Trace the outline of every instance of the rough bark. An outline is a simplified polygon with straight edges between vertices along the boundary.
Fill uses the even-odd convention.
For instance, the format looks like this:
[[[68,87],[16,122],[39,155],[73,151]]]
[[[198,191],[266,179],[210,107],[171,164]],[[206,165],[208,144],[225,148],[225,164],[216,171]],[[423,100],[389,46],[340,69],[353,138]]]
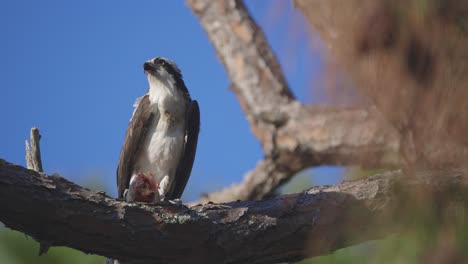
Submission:
[[[49,176],[0,160],[0,220],[8,227],[22,232],[53,246],[67,246],[87,252],[142,263],[186,263],[187,259],[192,263],[270,263],[297,260],[309,256],[328,254],[334,250],[366,240],[378,238],[393,230],[380,228],[370,229],[375,222],[392,215],[393,208],[398,208],[398,191],[405,189],[426,191],[430,188],[460,184],[463,179],[460,172],[451,172],[451,177],[439,177],[437,183],[430,178],[420,178],[394,188],[401,173],[397,171],[355,181],[345,182],[336,186],[316,187],[299,194],[277,196],[258,201],[198,205],[192,207],[169,205],[155,205],[117,201],[100,192],[95,192],[72,183],[57,175]]]
[[[31,169],[39,172],[43,172],[41,157],[40,147],[39,143],[41,136],[38,128],[36,127],[32,127],[30,133],[30,142],[26,141],[25,143],[26,147],[25,146],[26,152],[26,161],[28,169]]]
[[[296,172],[312,166],[321,165],[341,165],[356,164],[385,167],[398,164],[397,152],[399,144],[395,133],[378,118],[375,109],[346,109],[329,106],[306,106],[295,100],[278,63],[262,31],[255,23],[241,0],[214,1],[190,0],[187,3],[199,19],[225,68],[232,82],[231,89],[236,95],[246,115],[254,135],[260,140],[266,158],[259,162],[257,167],[247,174],[243,182],[219,192],[207,195],[202,201],[222,201],[259,199],[273,193],[279,185],[290,179]]]
[[[41,173],[43,172],[40,148],[40,144],[39,144],[41,137],[39,129],[37,127],[33,127],[30,131],[30,139],[29,143],[26,139],[25,146],[27,168]],[[47,252],[49,248],[48,243],[40,242],[39,256]]]

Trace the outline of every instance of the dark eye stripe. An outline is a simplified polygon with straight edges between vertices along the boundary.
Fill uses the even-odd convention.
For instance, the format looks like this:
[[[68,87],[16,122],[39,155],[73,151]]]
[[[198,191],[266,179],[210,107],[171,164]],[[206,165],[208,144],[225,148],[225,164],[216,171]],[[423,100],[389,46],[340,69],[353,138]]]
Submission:
[[[177,84],[177,85],[183,92],[186,98],[190,100],[190,96],[188,91],[183,80],[183,78],[181,72],[170,63],[160,57],[156,57],[153,61],[154,64],[162,66],[175,80]]]
[[[157,65],[166,66],[167,64],[167,62],[165,60],[158,57],[159,58],[155,58],[153,62],[153,63]]]

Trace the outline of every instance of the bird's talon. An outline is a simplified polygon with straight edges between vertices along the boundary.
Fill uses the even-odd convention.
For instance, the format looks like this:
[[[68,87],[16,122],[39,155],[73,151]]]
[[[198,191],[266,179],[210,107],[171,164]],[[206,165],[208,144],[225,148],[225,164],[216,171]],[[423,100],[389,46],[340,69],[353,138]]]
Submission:
[[[173,200],[169,200],[169,202],[173,203],[175,205],[181,205],[182,204],[182,200],[178,198],[177,198]]]
[[[179,199],[170,200],[165,198],[164,198],[160,199],[160,200],[156,202],[156,204],[165,205],[174,205],[178,206],[182,205],[182,201]]]

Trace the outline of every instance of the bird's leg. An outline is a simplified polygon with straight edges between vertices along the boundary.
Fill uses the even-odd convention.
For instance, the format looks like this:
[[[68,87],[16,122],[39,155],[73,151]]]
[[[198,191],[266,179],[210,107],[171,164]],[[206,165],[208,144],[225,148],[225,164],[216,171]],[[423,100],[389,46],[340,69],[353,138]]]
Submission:
[[[117,201],[126,201],[126,197],[128,192],[128,189],[125,189],[123,195],[123,197],[121,198],[116,198]]]
[[[173,200],[169,200],[170,203],[176,205],[181,205],[182,204],[182,200],[178,198],[177,198]]]
[[[153,200],[152,202],[154,203],[158,203],[161,199],[160,194],[158,190],[159,190],[159,185],[160,184],[156,183],[154,185],[155,188]]]
[[[124,192],[123,196],[125,201],[128,202],[132,202],[136,201],[136,193],[131,187],[130,189],[126,189]]]
[[[139,173],[132,175],[130,180],[129,187],[127,190],[126,188],[123,194],[123,199],[127,202],[132,202],[136,201],[136,197],[139,191],[139,187],[140,181],[139,177],[141,177],[140,173]]]
[[[164,176],[159,185],[159,190],[158,188],[160,198],[160,202],[159,203],[175,205],[179,205],[181,204],[181,200],[179,199],[170,200],[166,198],[166,195],[169,190],[169,186],[170,184],[169,179],[170,179],[168,175]]]
[[[168,192],[169,182],[169,178],[167,175],[163,177],[158,186],[159,200],[162,201],[166,200],[166,193]]]

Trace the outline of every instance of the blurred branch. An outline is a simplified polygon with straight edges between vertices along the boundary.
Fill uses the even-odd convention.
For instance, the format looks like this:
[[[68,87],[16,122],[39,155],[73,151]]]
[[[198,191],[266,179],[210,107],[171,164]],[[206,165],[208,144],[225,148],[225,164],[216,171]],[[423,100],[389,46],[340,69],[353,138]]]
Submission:
[[[415,167],[435,168],[457,166],[465,164],[468,157],[468,143],[466,136],[468,129],[468,90],[459,87],[467,87],[468,55],[466,47],[468,43],[468,36],[459,21],[468,21],[468,1],[424,1],[424,5],[418,2],[370,0],[335,0],[323,1],[293,0],[294,5],[304,16],[315,35],[319,36],[326,49],[325,55],[338,66],[353,82],[356,90],[370,100],[386,120],[397,132],[401,141],[401,157],[406,168]]]
[[[37,127],[32,127],[30,133],[30,142],[26,141],[25,143],[26,147],[26,161],[28,169],[31,169],[39,172],[43,172],[43,170],[41,158],[40,147],[39,143],[41,136]]]
[[[135,263],[186,263],[188,258],[193,263],[269,263],[299,260],[305,257],[327,254],[337,249],[364,241],[381,237],[394,231],[388,228],[381,228],[382,221],[399,216],[400,202],[401,192],[410,191],[415,192],[422,191],[426,193],[430,190],[453,186],[466,187],[461,173],[453,171],[435,175],[422,174],[411,181],[400,182],[401,173],[397,171],[382,174],[359,180],[345,182],[339,185],[315,187],[303,193],[277,196],[258,201],[198,205],[192,207],[121,202],[111,198],[102,193],[83,188],[56,175],[49,176],[0,160],[0,220],[8,227],[22,232],[53,246],[68,246],[85,252],[98,254],[122,260],[131,260]]]
[[[243,182],[220,192],[208,195],[203,201],[223,201],[259,199],[273,193],[277,187],[289,179],[297,172],[311,166],[324,165],[339,165],[358,164],[384,167],[398,164],[398,141],[395,133],[378,118],[375,109],[345,109],[333,107],[303,105],[294,99],[280,67],[261,29],[256,24],[241,0],[216,1],[188,0],[187,3],[199,19],[232,81],[231,88],[236,95],[255,135],[261,142],[266,158],[259,162],[257,167],[247,174]]]

